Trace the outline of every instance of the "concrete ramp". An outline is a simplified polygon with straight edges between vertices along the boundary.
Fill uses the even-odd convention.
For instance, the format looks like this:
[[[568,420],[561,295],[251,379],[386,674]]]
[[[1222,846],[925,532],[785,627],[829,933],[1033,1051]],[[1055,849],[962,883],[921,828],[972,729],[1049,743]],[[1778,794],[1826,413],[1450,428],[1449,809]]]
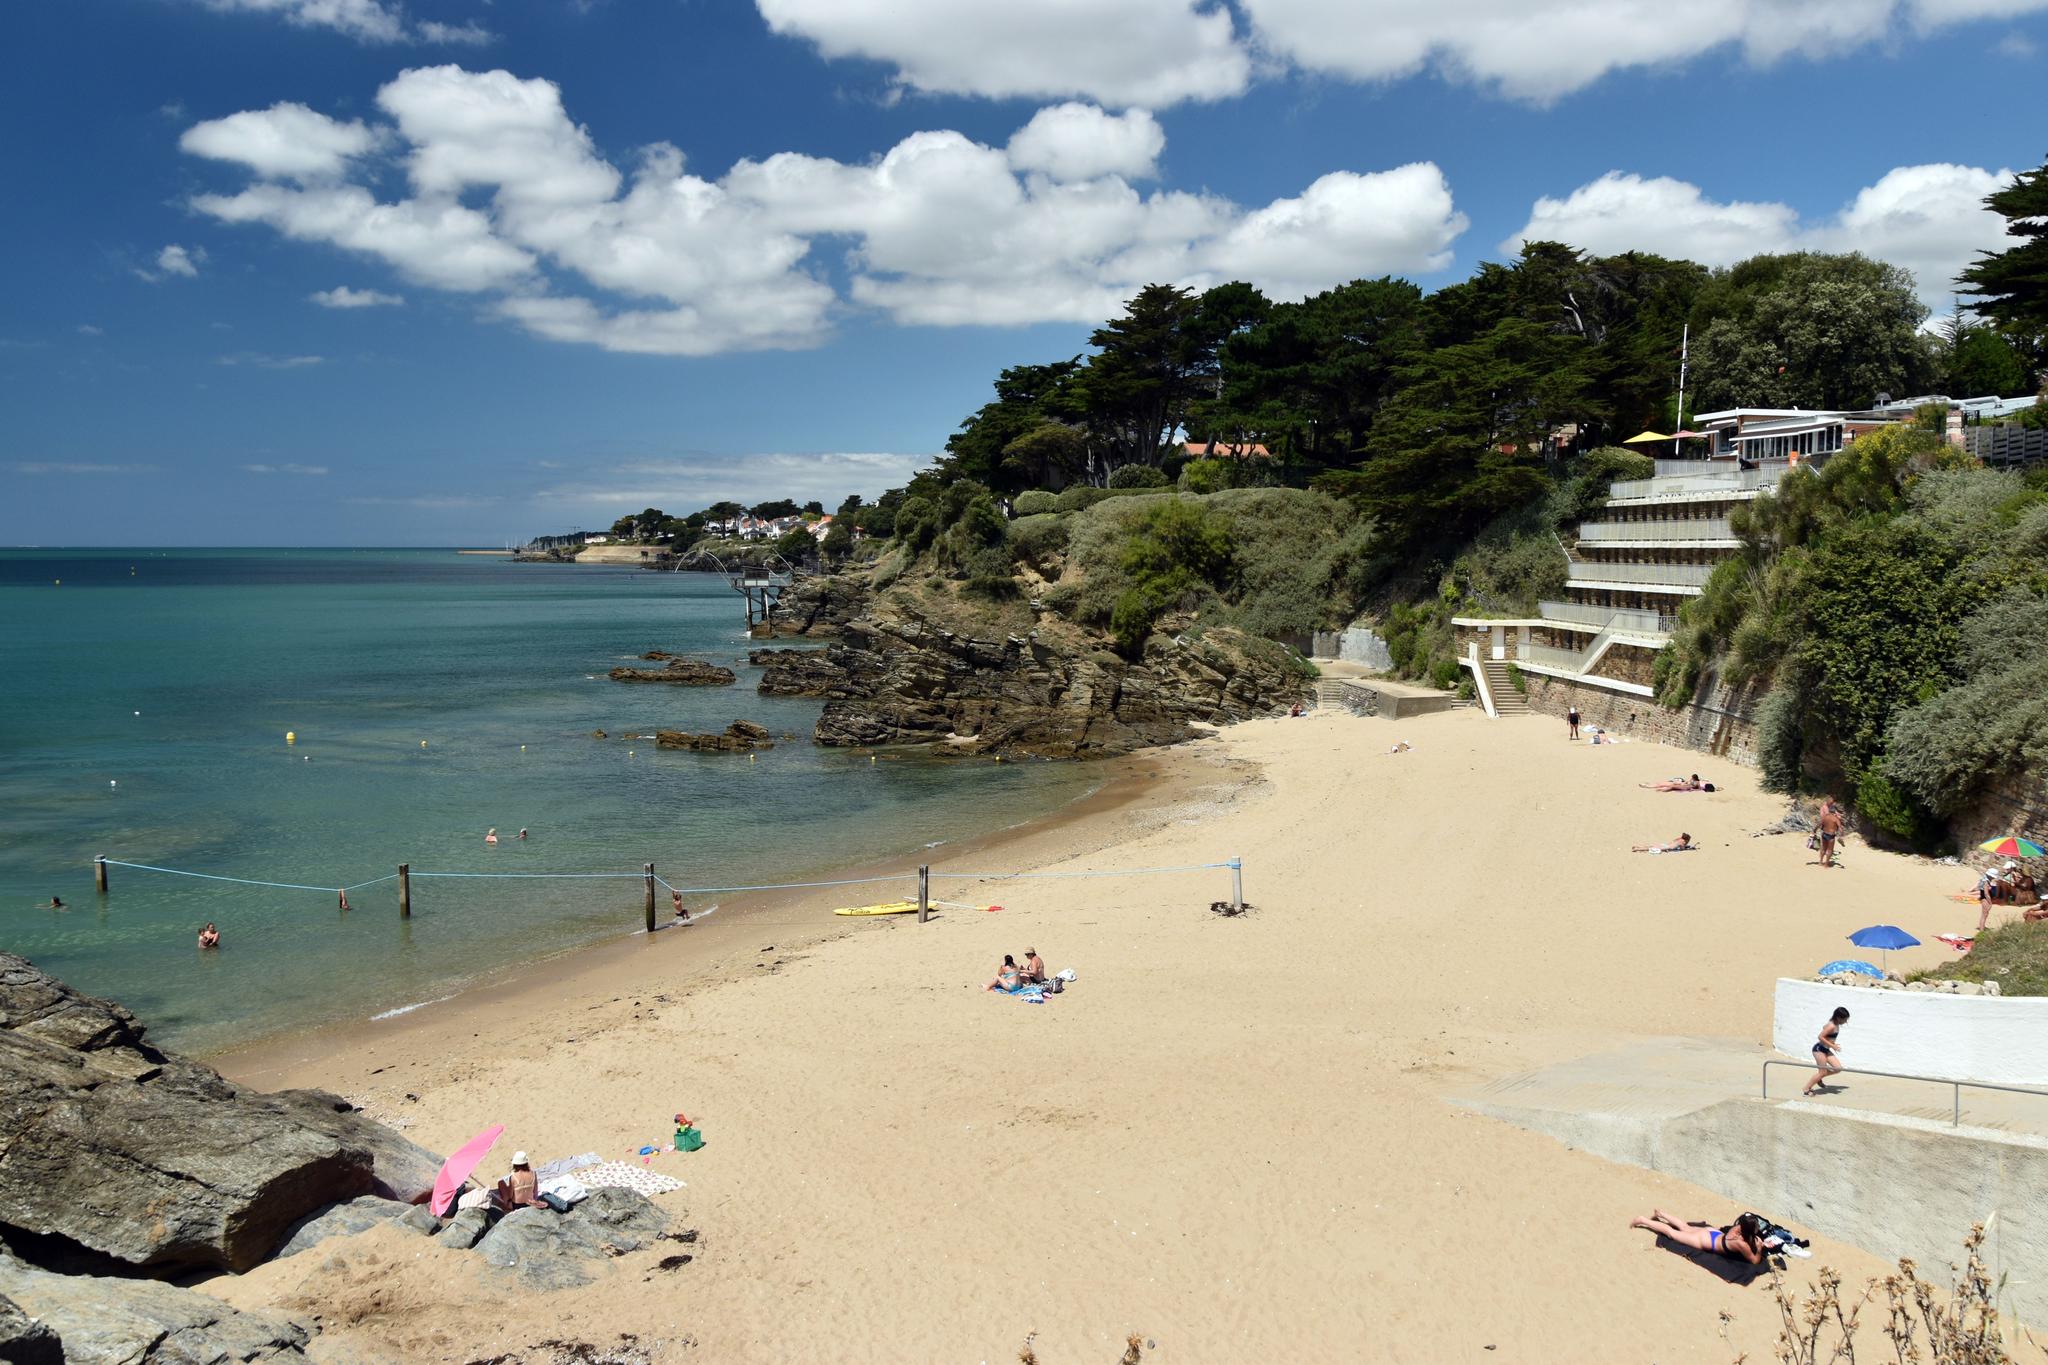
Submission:
[[[1963,1124],[1951,1126],[1951,1090],[1945,1085],[1848,1076],[1837,1093],[1811,1101],[1796,1098],[1807,1074],[1773,1067],[1771,1100],[1758,1098],[1761,1064],[1774,1053],[1711,1040],[1655,1037],[1606,1053],[1508,1077],[1452,1098],[1459,1105],[1541,1133],[1604,1158],[1671,1174],[1747,1207],[1891,1259],[1911,1256],[1931,1278],[1943,1279],[1973,1221],[1989,1224],[1985,1253],[1994,1278],[2004,1277],[2000,1306],[2024,1323],[2048,1325],[2048,1099],[1965,1091]]]

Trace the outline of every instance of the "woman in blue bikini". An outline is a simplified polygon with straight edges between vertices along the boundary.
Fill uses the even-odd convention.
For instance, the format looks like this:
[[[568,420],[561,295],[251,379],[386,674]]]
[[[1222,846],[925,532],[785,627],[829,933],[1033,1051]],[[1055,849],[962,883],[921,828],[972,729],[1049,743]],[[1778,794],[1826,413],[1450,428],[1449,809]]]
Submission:
[[[1650,1230],[1686,1247],[1717,1254],[1753,1265],[1763,1261],[1762,1237],[1753,1214],[1742,1214],[1733,1224],[1720,1228],[1678,1221],[1660,1210],[1653,1209],[1651,1216],[1632,1220],[1630,1227]]]

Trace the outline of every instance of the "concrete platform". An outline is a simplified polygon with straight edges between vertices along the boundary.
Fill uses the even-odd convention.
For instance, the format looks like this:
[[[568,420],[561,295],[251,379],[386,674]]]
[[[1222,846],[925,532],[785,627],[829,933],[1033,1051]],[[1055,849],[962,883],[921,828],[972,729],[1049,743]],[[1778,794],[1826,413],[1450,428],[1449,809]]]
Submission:
[[[1887,1259],[1911,1256],[1932,1279],[1943,1279],[1973,1221],[1987,1224],[1986,1259],[2000,1288],[2000,1308],[2027,1324],[2048,1324],[2048,1097],[1963,1090],[1961,1125],[1953,1124],[1950,1085],[1845,1074],[1823,1098],[1798,1098],[1811,1070],[1771,1067],[1771,1099],[1759,1097],[1762,1063],[1778,1054],[1719,1040],[1645,1037],[1615,1050],[1501,1079],[1451,1097],[1453,1103],[1556,1138],[1598,1156],[1673,1175],[1782,1221],[1858,1246]]]

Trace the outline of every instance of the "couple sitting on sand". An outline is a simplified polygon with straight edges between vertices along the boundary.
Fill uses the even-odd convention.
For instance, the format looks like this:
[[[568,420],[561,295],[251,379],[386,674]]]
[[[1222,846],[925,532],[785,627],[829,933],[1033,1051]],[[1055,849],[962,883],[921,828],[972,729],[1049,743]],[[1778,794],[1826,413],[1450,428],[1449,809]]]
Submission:
[[[994,979],[985,985],[985,990],[1013,993],[1029,985],[1044,985],[1049,979],[1044,963],[1032,947],[1024,950],[1024,962],[1021,968],[1011,955],[1005,955]]]

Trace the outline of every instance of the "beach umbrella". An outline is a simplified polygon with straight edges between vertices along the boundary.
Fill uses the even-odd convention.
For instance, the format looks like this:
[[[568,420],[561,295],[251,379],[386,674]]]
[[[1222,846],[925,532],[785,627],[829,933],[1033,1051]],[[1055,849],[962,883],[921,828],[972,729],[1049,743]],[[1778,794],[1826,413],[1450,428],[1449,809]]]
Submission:
[[[430,1211],[437,1216],[445,1217],[450,1213],[467,1178],[504,1131],[504,1124],[491,1126],[474,1137],[445,1161],[435,1181],[430,1202]]]
[[[2018,835],[2010,835],[1982,842],[1978,847],[1985,852],[2008,858],[2040,858],[2045,855],[2042,845]]]
[[[1841,959],[1830,962],[1821,967],[1816,974],[1823,977],[1830,976],[1840,973],[1854,973],[1882,979],[1884,970],[1878,966],[1859,959]]]
[[[1889,925],[1876,925],[1861,929],[1849,935],[1849,941],[1862,948],[1878,947],[1884,955],[1884,960],[1888,963],[1888,950],[1919,946],[1920,941],[1902,929]]]
[[[1661,442],[1673,439],[1671,435],[1661,434],[1650,430],[1646,430],[1637,435],[1626,439],[1622,444],[1640,444]]]

